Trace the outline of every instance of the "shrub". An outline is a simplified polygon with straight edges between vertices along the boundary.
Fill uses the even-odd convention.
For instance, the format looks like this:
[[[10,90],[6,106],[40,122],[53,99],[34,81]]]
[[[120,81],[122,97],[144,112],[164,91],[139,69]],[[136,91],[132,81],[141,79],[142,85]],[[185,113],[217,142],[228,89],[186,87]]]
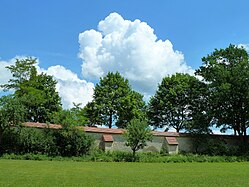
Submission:
[[[216,155],[227,155],[229,153],[229,149],[227,145],[226,146],[225,142],[216,138],[212,139],[209,139],[207,142],[207,148],[204,153],[208,154],[209,155],[215,156]]]
[[[12,129],[7,129],[3,132],[2,136],[2,140],[0,146],[0,148],[1,154],[8,153],[18,153],[18,141],[19,137],[17,129],[11,128]]]
[[[43,154],[51,156],[80,156],[88,153],[93,143],[93,139],[91,138],[82,131],[78,129],[74,128],[70,128],[58,130],[50,129],[41,129],[26,127],[21,127],[17,128],[13,128],[5,131],[3,135],[1,146],[1,152],[2,154],[6,153],[25,154]],[[29,155],[27,157],[28,160]]]
[[[81,130],[71,127],[73,128],[66,128],[55,131],[54,130],[55,139],[55,143],[61,156],[80,156],[88,153],[93,143],[93,139],[89,136],[87,135]]]
[[[57,149],[54,142],[54,138],[52,133],[51,130],[38,129],[34,128],[24,127],[20,129],[18,141],[18,144],[20,153],[30,153],[39,154],[37,153],[43,154],[56,155]]]

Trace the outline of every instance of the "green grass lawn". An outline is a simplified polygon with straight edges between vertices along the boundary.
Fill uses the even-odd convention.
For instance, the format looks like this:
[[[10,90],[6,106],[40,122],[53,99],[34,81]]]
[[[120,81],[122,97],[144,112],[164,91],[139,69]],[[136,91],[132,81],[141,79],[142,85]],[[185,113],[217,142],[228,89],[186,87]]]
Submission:
[[[241,186],[249,186],[249,163],[243,162],[245,163],[112,163],[90,162],[53,161],[35,161],[13,160],[0,160],[0,186],[26,186],[51,186],[55,187],[60,186],[137,186],[185,186],[183,187],[196,186],[200,187],[205,186],[211,187],[218,186],[232,187]]]

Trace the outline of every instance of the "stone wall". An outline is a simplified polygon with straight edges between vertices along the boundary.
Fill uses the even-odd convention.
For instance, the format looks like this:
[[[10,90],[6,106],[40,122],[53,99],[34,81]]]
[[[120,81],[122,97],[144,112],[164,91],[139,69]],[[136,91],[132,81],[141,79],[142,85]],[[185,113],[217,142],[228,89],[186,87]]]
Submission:
[[[195,139],[188,134],[181,134],[177,137],[176,137],[179,144],[177,145],[168,145],[165,139],[165,136],[153,136],[153,140],[151,142],[147,142],[147,146],[143,149],[138,151],[139,152],[161,152],[163,151],[171,154],[175,154],[179,152],[186,153],[192,153],[196,151],[194,143]],[[131,148],[125,145],[126,140],[123,135],[124,134],[111,134],[113,138],[113,142],[103,142],[102,137],[104,133],[94,133],[86,132],[95,139],[95,146],[106,151],[127,151],[131,152]],[[223,135],[212,135],[208,138],[215,140],[213,141],[219,141],[224,142],[226,146],[233,147],[237,147],[239,144],[239,137],[235,136]],[[201,145],[204,147],[198,148],[199,149],[206,149],[205,145]]]
[[[188,134],[181,133],[167,132],[152,131],[153,137],[152,142],[148,142],[146,147],[138,151],[147,152],[159,152],[163,151],[174,154],[180,152],[184,152],[189,153],[196,152],[196,139]],[[80,126],[76,128],[83,129],[86,133],[94,138],[96,147],[97,147],[106,151],[131,151],[130,147],[127,147],[125,144],[126,141],[123,135],[126,131],[123,129],[110,129],[106,128],[86,127],[80,127]],[[221,143],[229,147],[233,148],[237,148],[240,144],[240,140],[238,136],[226,135],[210,135],[208,140],[212,140],[216,143]],[[48,125],[44,123],[37,123],[27,122],[22,125],[29,127],[43,128],[47,128]],[[103,134],[107,135],[112,135],[111,141],[107,139],[107,142],[103,142]],[[62,125],[50,124],[49,128],[56,129],[62,128]],[[208,146],[202,143],[198,149],[205,150]],[[175,142],[167,142],[170,137],[174,139],[176,138]]]
[[[115,141],[111,142],[103,142],[102,137],[104,133],[88,133],[90,132],[86,133],[91,136],[95,139],[95,146],[103,150],[108,151],[127,151],[131,152],[131,148],[125,145],[126,140],[123,135],[124,134],[112,134],[113,140]],[[166,144],[165,137],[163,136],[153,136],[153,138],[151,142],[147,142],[147,146],[137,152],[159,152],[167,150],[167,146]],[[173,149],[172,147],[169,149]],[[175,150],[171,150],[169,151],[173,151]]]

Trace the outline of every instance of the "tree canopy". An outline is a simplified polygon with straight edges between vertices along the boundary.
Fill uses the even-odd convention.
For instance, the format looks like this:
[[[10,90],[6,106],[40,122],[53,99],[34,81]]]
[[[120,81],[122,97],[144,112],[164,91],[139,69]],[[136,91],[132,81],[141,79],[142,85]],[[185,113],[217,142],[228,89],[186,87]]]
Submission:
[[[118,72],[115,73],[109,72],[105,77],[101,78],[99,83],[96,86],[94,90],[93,101],[87,104],[86,109],[87,113],[87,117],[90,119],[89,123],[93,125],[105,125],[111,128],[114,124],[119,127],[125,127],[128,122],[135,117],[138,118],[144,116],[145,104],[142,98],[144,97],[140,94],[132,90],[127,79],[123,78]]]
[[[196,74],[202,76],[207,83],[209,90],[212,115],[215,119],[218,127],[222,127],[223,130],[232,129],[241,136],[243,135],[246,136],[246,130],[249,124],[249,68],[248,53],[242,48],[232,45],[231,45],[225,49],[215,49],[215,51],[206,57],[202,57],[203,65],[197,70]]]
[[[192,75],[178,73],[169,77],[165,77],[160,84],[156,93],[150,100],[148,108],[148,112],[149,124],[157,128],[161,128],[166,127],[166,131],[171,127],[175,128],[177,132],[184,129],[188,128],[193,121],[193,116],[194,112],[203,112],[200,106],[202,97],[200,97],[200,93],[204,91],[205,85]],[[194,119],[197,120],[197,118]]]
[[[9,80],[8,84],[2,85],[2,87],[6,90],[14,89],[14,93],[13,96],[21,102],[26,109],[25,118],[26,121],[41,122],[45,122],[50,121],[50,113],[55,111],[59,111],[61,107],[61,100],[56,89],[56,82],[53,77],[48,75],[44,73],[38,74],[35,66],[37,62],[36,59],[30,58],[24,59],[17,59],[14,65],[6,67],[11,71],[13,78]]]
[[[25,108],[18,99],[17,99],[11,95],[7,95],[9,96],[4,96],[0,98],[0,144],[1,146],[2,135],[5,130],[8,129],[13,126],[17,126],[24,122],[25,112],[26,112]]]

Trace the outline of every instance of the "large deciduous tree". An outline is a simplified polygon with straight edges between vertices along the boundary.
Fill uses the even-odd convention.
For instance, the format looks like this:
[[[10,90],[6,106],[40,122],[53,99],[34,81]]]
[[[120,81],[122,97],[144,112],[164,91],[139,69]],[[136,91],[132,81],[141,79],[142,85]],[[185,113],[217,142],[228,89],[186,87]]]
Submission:
[[[210,98],[212,106],[212,116],[216,119],[216,123],[218,127],[222,127],[223,130],[229,129],[233,129],[235,133],[239,134],[241,137],[246,136],[246,130],[249,124],[249,66],[248,53],[243,48],[239,48],[233,45],[231,45],[225,49],[215,49],[215,51],[206,57],[202,57],[203,65],[195,72],[199,75],[202,76],[209,86]]]
[[[26,109],[25,119],[26,121],[41,122],[45,122],[50,121],[50,113],[60,110],[61,106],[61,100],[55,87],[57,82],[54,80],[52,76],[47,75],[44,73],[38,74],[35,66],[37,62],[36,59],[30,58],[24,59],[17,59],[14,65],[6,67],[11,71],[13,78],[9,80],[8,84],[2,85],[2,87],[6,90],[14,89],[14,98],[19,99]]]
[[[158,88],[155,95],[151,98],[149,103],[148,112],[149,124],[157,128],[161,128],[166,127],[166,131],[171,127],[175,128],[177,132],[184,129],[188,128],[192,125],[193,127],[193,120],[198,120],[198,115],[200,112],[205,113],[205,109],[201,108],[200,104],[205,97],[201,97],[201,93],[203,93],[205,89],[205,84],[199,81],[196,77],[186,74],[177,73],[177,74],[164,78]]]
[[[142,95],[132,90],[127,79],[123,78],[118,72],[114,73],[110,72],[105,77],[101,78],[99,83],[96,86],[94,90],[93,101],[87,104],[86,109],[87,116],[91,125],[105,125],[111,128],[115,124],[116,126],[124,128],[129,121],[134,118],[139,118],[144,117],[144,113],[145,105],[144,101],[142,99]]]

